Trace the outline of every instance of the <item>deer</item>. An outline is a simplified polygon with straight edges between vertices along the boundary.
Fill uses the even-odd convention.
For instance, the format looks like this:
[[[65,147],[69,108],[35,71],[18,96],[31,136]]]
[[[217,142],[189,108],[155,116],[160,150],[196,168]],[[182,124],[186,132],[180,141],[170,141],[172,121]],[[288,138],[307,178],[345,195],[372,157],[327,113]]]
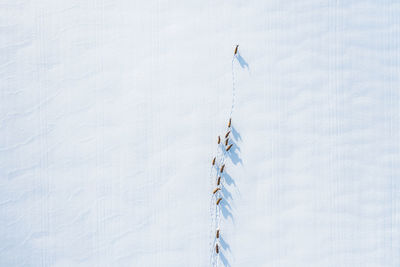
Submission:
[[[230,133],[230,131],[228,131],[225,136],[225,138],[229,138],[228,137]]]
[[[223,164],[220,169],[220,173],[223,173],[225,165],[226,164]]]

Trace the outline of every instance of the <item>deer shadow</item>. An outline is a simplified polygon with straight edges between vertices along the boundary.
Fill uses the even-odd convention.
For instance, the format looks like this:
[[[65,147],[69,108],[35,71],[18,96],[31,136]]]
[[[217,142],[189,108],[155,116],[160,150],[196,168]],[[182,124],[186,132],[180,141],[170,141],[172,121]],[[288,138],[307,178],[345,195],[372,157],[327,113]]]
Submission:
[[[225,250],[230,252],[230,250],[231,252],[230,245],[226,243],[226,242],[222,236],[220,236],[219,239],[221,247]]]
[[[232,143],[233,145],[229,151],[227,151],[227,154],[230,159],[234,165],[237,165],[239,162],[242,166],[243,164],[243,162],[239,155],[240,149],[236,142],[231,141],[231,145]]]
[[[237,141],[241,141],[242,139],[240,134],[233,125],[231,128],[231,130],[232,134],[235,140]]]
[[[235,221],[233,217],[233,215],[231,211],[232,209],[230,205],[227,201],[221,201],[220,206],[221,211],[225,219],[230,218],[232,221],[233,222]]]
[[[236,187],[236,183],[235,182],[230,175],[226,172],[225,171],[222,175],[221,173],[221,178],[222,176],[224,180],[228,185],[232,185]]]
[[[232,222],[236,221],[234,220],[236,219],[233,219],[233,216],[231,211],[232,209],[231,205],[226,201],[221,201],[220,206],[222,212],[222,216],[223,215],[225,219],[230,218],[231,218]]]
[[[221,192],[224,198],[228,200],[231,199],[232,199],[232,195],[223,184],[221,187]]]
[[[219,256],[222,262],[225,267],[231,267],[231,266],[229,262],[225,256],[224,255],[222,251],[221,253],[220,251]]]
[[[249,65],[244,59],[241,55],[239,51],[236,55],[236,57],[239,63],[242,68],[246,68],[249,69]]]

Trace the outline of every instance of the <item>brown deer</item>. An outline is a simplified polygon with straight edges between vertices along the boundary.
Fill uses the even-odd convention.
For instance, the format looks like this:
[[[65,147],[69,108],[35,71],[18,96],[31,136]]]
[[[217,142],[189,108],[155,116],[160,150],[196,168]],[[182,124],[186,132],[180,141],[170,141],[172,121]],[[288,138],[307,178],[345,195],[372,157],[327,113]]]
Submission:
[[[234,54],[235,56],[237,54],[239,45],[237,45],[235,49]]]
[[[220,169],[220,173],[223,173],[225,165],[226,164],[223,164]]]
[[[219,192],[220,188],[216,188],[213,192],[214,195],[218,190]]]
[[[217,185],[220,185],[221,177],[222,176],[219,176],[217,181]]]
[[[220,201],[221,203],[222,198],[221,196],[217,201],[216,204],[219,205]]]
[[[221,230],[217,229],[216,234],[216,236],[217,240],[219,237],[219,231]]]
[[[230,133],[230,131],[228,131],[225,136],[225,138],[229,138],[228,137]]]
[[[225,141],[225,146],[229,145],[228,144],[229,139],[228,137]]]
[[[231,126],[231,119],[230,117],[228,124],[228,128],[232,127]]]
[[[217,243],[216,245],[216,252],[218,255],[219,252],[219,248]]]
[[[216,157],[214,157],[212,161],[212,165],[215,165]]]
[[[220,144],[221,139],[219,135],[218,137],[218,139],[217,143]]]
[[[229,151],[233,145],[232,143],[231,145],[229,145],[226,149],[226,151]]]

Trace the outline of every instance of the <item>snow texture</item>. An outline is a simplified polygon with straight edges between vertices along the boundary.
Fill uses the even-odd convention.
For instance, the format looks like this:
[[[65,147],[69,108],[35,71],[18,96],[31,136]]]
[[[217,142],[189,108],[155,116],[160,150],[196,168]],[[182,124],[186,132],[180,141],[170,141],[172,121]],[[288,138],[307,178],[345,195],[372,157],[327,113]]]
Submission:
[[[229,206],[221,217],[221,248],[219,266],[314,267],[400,267],[400,111],[399,107],[400,3],[394,0],[296,0],[214,1],[44,0],[2,0],[0,7],[0,266],[53,266],[57,267],[128,266],[209,266],[212,226],[210,199],[213,188],[209,180],[211,161],[215,152],[217,135],[225,130],[231,106],[231,60],[235,45],[239,44],[240,56],[235,64],[236,96],[232,122],[235,147],[226,163],[227,185],[223,193]]]

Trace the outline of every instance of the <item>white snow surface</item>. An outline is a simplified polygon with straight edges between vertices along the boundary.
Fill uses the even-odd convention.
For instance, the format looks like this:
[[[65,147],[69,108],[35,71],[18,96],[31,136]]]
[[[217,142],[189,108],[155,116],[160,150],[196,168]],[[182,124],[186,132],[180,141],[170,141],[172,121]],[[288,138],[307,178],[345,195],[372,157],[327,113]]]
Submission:
[[[214,186],[210,180],[211,161],[216,152],[216,137],[224,132],[230,113],[232,92],[231,61],[235,45],[239,43],[240,61],[235,61],[236,94],[232,122],[235,132],[233,155],[226,163],[226,171],[230,178],[224,193],[225,210],[221,222],[222,243],[219,266],[314,267],[400,267],[400,147],[399,110],[400,5],[399,1],[355,0],[164,1],[92,0],[53,1],[2,0],[0,7],[0,266],[89,266],[209,266],[214,230],[211,225],[210,198]]]

